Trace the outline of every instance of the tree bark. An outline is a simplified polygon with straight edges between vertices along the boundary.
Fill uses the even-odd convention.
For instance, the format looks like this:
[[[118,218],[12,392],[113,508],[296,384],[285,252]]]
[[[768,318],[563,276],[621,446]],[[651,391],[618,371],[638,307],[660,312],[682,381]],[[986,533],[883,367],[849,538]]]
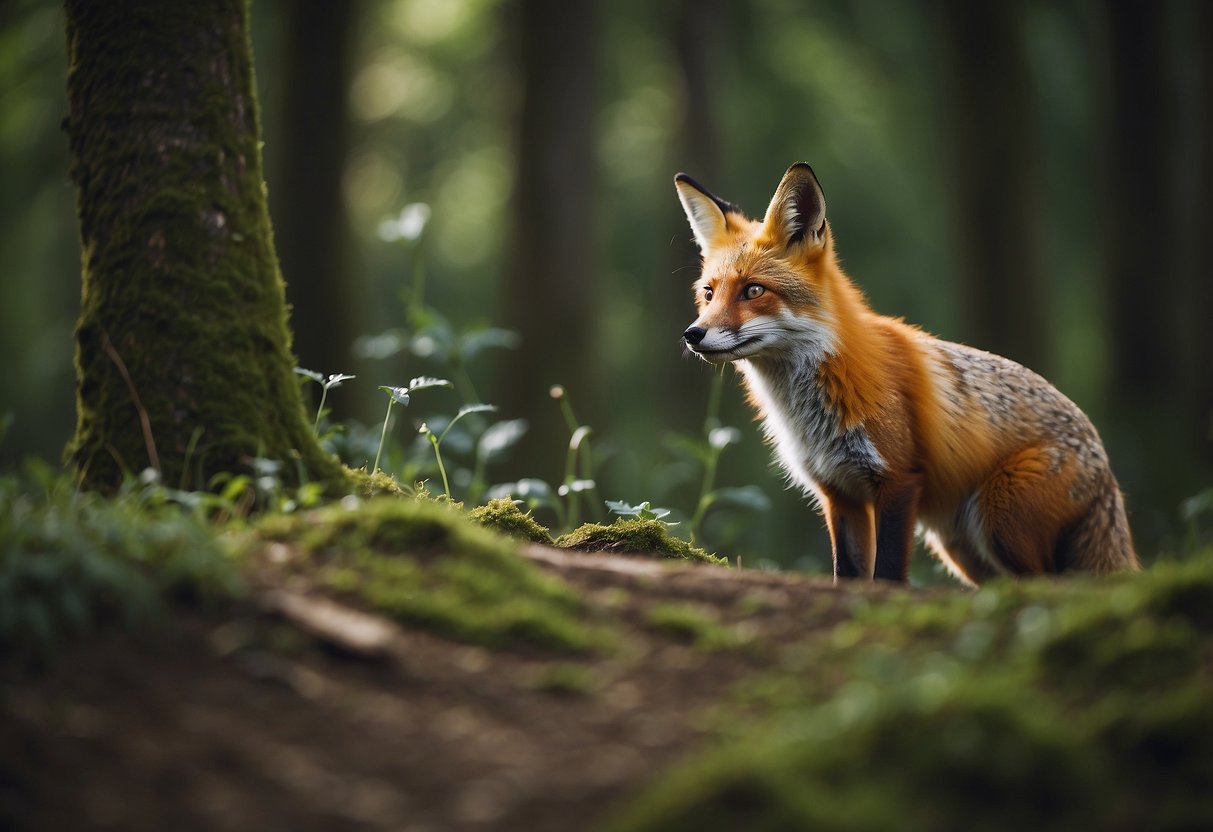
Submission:
[[[943,49],[949,92],[947,104],[954,222],[967,334],[964,340],[1016,360],[1035,370],[1048,374],[1052,353],[1042,249],[1039,189],[1040,167],[1030,83],[1022,36],[1023,4],[1014,0],[986,3],[964,0],[943,0],[939,4]]]
[[[83,252],[81,313],[76,329],[77,431],[67,451],[84,487],[109,490],[128,473],[155,466],[167,483],[204,487],[216,472],[247,470],[254,456],[281,461],[287,483],[303,477],[332,483],[348,482],[348,472],[322,451],[312,435],[295,378],[283,289],[266,205],[245,0],[206,0],[185,4],[132,0],[120,4],[67,0],[69,135]]]
[[[556,382],[567,386],[582,421],[594,422],[600,397],[597,363],[599,355],[595,269],[597,244],[594,135],[595,105],[595,24],[598,4],[592,0],[522,0],[509,10],[514,14],[516,52],[522,87],[508,266],[504,279],[502,301],[504,324],[520,333],[522,343],[503,374],[496,395],[507,413],[525,417],[532,427],[519,449],[519,456],[532,460],[537,470],[557,470],[563,455],[562,445],[552,438],[568,434],[559,410],[545,393]]]

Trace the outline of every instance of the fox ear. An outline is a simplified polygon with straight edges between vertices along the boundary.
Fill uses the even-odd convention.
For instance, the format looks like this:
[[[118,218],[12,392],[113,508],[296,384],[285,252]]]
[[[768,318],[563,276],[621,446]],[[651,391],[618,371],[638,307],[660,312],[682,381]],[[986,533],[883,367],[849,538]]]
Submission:
[[[813,245],[819,245],[823,242],[825,227],[825,201],[822,189],[811,167],[807,163],[799,162],[790,167],[781,181],[768,208],[764,222],[764,229],[771,240],[786,247],[805,241]]]
[[[678,173],[675,178],[675,186],[680,201],[683,207],[699,249],[706,255],[711,248],[719,242],[727,230],[726,214],[737,209],[731,204],[713,195],[685,173]]]

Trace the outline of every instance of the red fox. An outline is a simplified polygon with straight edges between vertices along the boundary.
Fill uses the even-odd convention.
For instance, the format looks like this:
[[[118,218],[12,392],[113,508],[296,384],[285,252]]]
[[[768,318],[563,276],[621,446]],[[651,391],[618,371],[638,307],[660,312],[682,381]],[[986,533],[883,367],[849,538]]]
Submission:
[[[1000,575],[1059,573],[1072,569],[1098,573],[1139,569],[1119,489],[1098,434],[1083,412],[1040,376],[1006,358],[933,337],[901,320],[876,314],[838,264],[821,186],[809,165],[798,162],[785,173],[761,222],[752,220],[684,174],[676,175],[675,187],[702,255],[702,272],[694,287],[698,317],[683,335],[687,348],[713,365],[732,361],[740,371],[752,406],[790,479],[815,497],[825,517],[831,541],[835,579],[861,577],[905,581],[916,526],[922,527],[929,548],[956,577],[972,585]]]

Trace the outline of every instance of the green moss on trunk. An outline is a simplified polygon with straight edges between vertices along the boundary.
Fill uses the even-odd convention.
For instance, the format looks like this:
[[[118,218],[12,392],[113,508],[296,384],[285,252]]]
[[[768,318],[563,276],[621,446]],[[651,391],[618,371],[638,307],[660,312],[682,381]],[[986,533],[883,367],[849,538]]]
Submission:
[[[112,489],[126,472],[159,466],[167,482],[203,487],[215,472],[246,469],[252,456],[284,460],[284,475],[349,486],[352,475],[319,447],[311,432],[295,379],[283,284],[275,252],[262,175],[257,102],[254,95],[246,0],[205,0],[184,4],[139,0],[118,5],[69,0],[66,4],[69,59],[67,120],[83,247],[81,312],[76,331],[78,428],[67,452],[86,488]]]

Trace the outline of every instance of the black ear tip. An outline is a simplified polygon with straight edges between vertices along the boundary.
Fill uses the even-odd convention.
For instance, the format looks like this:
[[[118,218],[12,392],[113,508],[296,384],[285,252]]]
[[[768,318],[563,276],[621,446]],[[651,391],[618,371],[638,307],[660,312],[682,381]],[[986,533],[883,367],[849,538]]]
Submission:
[[[817,179],[816,175],[812,168],[807,162],[799,161],[790,166],[786,174],[790,174],[795,171],[803,174],[807,174],[811,178],[816,181]]]
[[[688,184],[694,186],[696,183],[689,175],[683,172],[678,172],[674,178],[675,184],[679,183]]]
[[[785,174],[785,177],[792,175],[794,172],[802,176],[807,175],[807,179],[814,184],[817,190],[821,192],[824,198],[824,190],[821,185],[819,180],[812,168],[807,162],[799,161],[790,166],[788,170]]]

